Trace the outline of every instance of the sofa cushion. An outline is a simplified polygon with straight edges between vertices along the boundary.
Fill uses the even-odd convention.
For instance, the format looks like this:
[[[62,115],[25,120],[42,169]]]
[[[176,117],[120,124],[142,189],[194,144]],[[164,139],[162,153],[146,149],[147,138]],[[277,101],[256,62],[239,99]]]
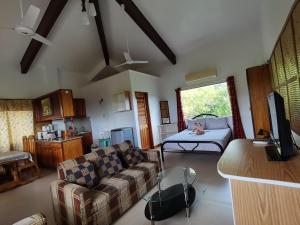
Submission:
[[[95,190],[99,191],[109,197],[108,198],[107,206],[112,206],[115,213],[120,215],[128,209],[146,194],[156,183],[157,170],[156,169],[156,164],[147,162],[141,163],[127,169],[111,177],[106,177],[102,179],[99,186]],[[113,221],[117,218],[112,218]]]
[[[124,162],[126,165],[126,167],[129,167],[135,165],[144,161],[145,159],[142,153],[139,149],[135,148],[130,148],[125,151],[121,152],[120,156],[121,156],[124,161]]]
[[[195,119],[187,119],[187,129],[189,130],[193,130],[195,126],[195,123],[200,123],[203,127],[203,129],[206,129],[206,120],[203,118],[197,118]]]
[[[225,117],[222,117],[218,118],[206,118],[206,128],[207,130],[222,129],[228,128],[227,119]]]
[[[161,168],[160,154],[160,150],[151,150],[147,151],[141,151],[147,161],[135,165],[119,173],[112,177],[103,177],[97,187],[91,189],[67,182],[67,181],[58,180],[51,183],[51,190],[55,217],[57,224],[99,224],[106,225],[111,224],[118,219],[121,215],[138,201],[143,196],[149,191],[150,191],[157,182],[156,177]],[[60,169],[63,171],[67,165],[67,167],[78,162],[75,160],[68,160],[69,162],[65,164],[60,164]]]
[[[86,187],[91,188],[97,186],[99,183],[100,179],[96,173],[94,167],[94,166],[91,162],[87,161],[83,163],[73,167],[73,168],[66,170],[66,181],[80,185]]]
[[[117,153],[113,152],[113,153],[105,155],[99,156],[94,162],[95,167],[98,168],[99,175],[101,178],[104,177],[109,177],[113,176],[117,174],[123,170],[123,167],[119,158],[117,155]]]
[[[133,143],[132,145],[131,141],[128,140],[120,144],[113,145],[112,148],[114,148],[115,151],[123,151],[121,152],[125,151],[130,148],[134,148]]]
[[[66,176],[66,170],[70,169],[78,165],[87,161],[91,161],[91,162],[95,163],[99,157],[100,156],[106,155],[108,154],[115,153],[118,151],[123,151],[129,148],[133,148],[133,144],[129,141],[125,141],[125,142],[118,145],[114,145],[114,146],[101,149],[99,147],[94,149],[92,149],[92,152],[71,160],[67,160],[59,164],[57,169],[58,173],[58,178],[64,180]],[[95,169],[98,170],[98,168]]]

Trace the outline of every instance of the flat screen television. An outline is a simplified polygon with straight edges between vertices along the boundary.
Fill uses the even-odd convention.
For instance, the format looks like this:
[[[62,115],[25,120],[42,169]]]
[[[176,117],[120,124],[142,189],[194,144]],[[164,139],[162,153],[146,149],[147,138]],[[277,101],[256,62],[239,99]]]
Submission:
[[[275,146],[275,148],[267,150],[268,155],[272,158],[274,158],[274,153],[277,157],[277,160],[287,160],[290,156],[294,154],[293,142],[292,137],[290,125],[289,121],[286,119],[284,103],[284,99],[278,92],[273,92],[268,95],[268,103],[270,122],[270,134],[272,141]],[[273,154],[273,156],[270,155]]]

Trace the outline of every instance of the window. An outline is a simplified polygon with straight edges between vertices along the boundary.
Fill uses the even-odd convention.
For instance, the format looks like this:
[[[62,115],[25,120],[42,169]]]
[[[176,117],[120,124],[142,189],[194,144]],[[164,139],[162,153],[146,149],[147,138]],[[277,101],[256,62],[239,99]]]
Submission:
[[[214,114],[218,116],[231,116],[231,109],[229,97],[226,83],[222,83],[198,88],[182,91],[182,99],[183,111],[185,118],[191,118],[198,115],[203,113],[207,113]]]

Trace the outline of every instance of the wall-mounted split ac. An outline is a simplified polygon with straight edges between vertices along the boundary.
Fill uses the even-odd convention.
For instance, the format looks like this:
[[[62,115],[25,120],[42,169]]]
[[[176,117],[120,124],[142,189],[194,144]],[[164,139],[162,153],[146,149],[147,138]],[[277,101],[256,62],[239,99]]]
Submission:
[[[207,80],[212,78],[216,78],[217,76],[217,70],[215,69],[209,69],[204,71],[192,73],[186,75],[185,78],[186,83],[195,82],[197,82]]]

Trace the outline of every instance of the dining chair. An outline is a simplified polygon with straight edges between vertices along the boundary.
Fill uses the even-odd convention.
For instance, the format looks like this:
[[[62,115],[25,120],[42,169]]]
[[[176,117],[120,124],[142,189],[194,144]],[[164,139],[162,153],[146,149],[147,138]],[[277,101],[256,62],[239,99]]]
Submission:
[[[40,170],[38,166],[37,157],[36,147],[35,138],[33,135],[31,135],[27,137],[25,136],[23,136],[23,151],[31,154],[32,160],[27,160],[21,165],[19,165],[18,170],[21,176],[22,171],[26,169],[30,169],[32,172],[35,178],[40,176]]]

